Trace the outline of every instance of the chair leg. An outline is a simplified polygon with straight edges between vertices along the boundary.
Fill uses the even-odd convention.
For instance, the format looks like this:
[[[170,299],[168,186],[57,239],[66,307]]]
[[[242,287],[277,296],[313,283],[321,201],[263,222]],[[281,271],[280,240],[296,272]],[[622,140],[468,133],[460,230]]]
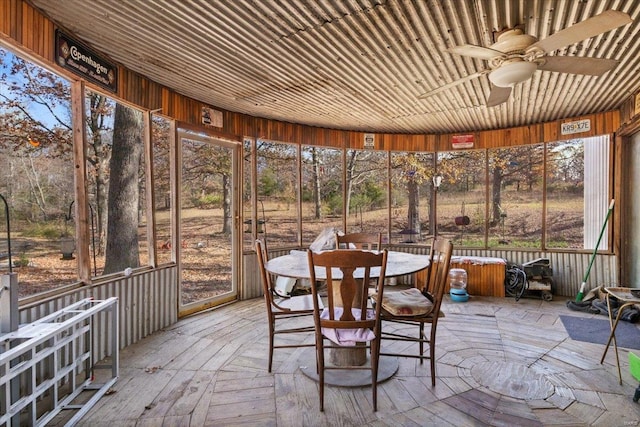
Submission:
[[[434,325],[431,325],[430,338],[429,344],[430,350],[430,363],[432,382],[432,386],[435,387],[436,383],[436,376],[435,369],[436,371],[435,348],[435,341],[436,337]]]
[[[269,346],[269,353],[268,368],[268,372],[271,373],[272,371],[273,355],[274,351],[275,337],[274,326],[273,322],[272,322],[269,329],[270,329],[269,333],[270,337]]]
[[[418,335],[419,341],[419,346],[420,364],[423,364],[424,358],[423,359],[424,351],[424,337],[425,339],[424,332],[424,323],[420,323],[419,326],[419,331]]]
[[[377,411],[377,380],[379,363],[380,345],[379,337],[378,339],[371,342],[371,355],[372,377],[372,396],[373,408],[374,412]]]
[[[323,344],[321,341],[318,346],[317,356],[318,362],[318,366],[319,372],[318,371],[319,380],[319,387],[320,411],[323,412],[324,410],[324,375],[325,371],[324,366],[324,351]]]

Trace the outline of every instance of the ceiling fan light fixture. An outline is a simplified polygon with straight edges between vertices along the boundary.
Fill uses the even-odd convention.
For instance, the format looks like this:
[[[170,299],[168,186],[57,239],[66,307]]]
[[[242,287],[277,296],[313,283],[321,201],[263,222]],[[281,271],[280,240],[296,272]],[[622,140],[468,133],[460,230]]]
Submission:
[[[529,79],[537,69],[537,64],[532,62],[520,61],[505,64],[489,73],[489,79],[493,85],[501,87],[509,87]]]

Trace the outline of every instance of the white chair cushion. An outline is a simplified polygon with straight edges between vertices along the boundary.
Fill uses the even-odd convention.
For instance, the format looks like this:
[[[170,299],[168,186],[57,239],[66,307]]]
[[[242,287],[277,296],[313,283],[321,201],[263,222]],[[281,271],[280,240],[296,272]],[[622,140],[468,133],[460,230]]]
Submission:
[[[346,346],[355,346],[357,342],[367,342],[372,340],[375,338],[375,334],[370,329],[366,328],[342,329],[326,328],[322,328],[322,334],[337,345]],[[338,319],[342,316],[343,311],[343,307],[335,307],[335,318]],[[330,319],[329,308],[325,308],[321,314],[321,319]],[[355,319],[359,319],[361,314],[361,310],[356,308],[352,308],[352,313]],[[366,319],[375,319],[375,312],[372,310],[367,310],[366,315]]]

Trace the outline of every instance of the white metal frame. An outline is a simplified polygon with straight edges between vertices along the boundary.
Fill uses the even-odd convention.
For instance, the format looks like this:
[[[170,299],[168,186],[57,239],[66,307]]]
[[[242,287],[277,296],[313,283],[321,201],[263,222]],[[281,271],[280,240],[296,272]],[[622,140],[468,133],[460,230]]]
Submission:
[[[46,425],[63,410],[69,409],[78,411],[67,421],[67,425],[74,425],[117,381],[119,364],[118,313],[118,299],[113,297],[105,300],[84,299],[31,323],[20,326],[16,331],[0,335],[0,426],[24,425]],[[111,328],[111,365],[99,367],[111,367],[111,376],[101,384],[95,382],[94,370],[98,361],[94,360],[92,351],[94,335],[99,322],[105,325],[101,330],[105,331],[109,321]],[[93,391],[93,395],[81,404],[76,405],[72,402],[84,391]]]

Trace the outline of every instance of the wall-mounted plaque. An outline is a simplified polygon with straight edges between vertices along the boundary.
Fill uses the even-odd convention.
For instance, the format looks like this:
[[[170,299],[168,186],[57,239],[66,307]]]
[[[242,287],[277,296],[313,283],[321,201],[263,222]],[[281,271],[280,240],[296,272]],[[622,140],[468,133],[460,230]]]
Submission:
[[[580,133],[587,132],[591,130],[590,125],[590,118],[581,120],[563,123],[561,125],[561,134],[564,135],[575,134]]]
[[[368,134],[364,134],[364,143],[363,147],[366,149],[374,149],[375,147],[375,136],[374,134],[366,133]]]
[[[112,92],[116,92],[118,80],[117,66],[104,58],[81,43],[65,34],[59,30],[56,30],[55,37],[55,51],[57,63],[62,67],[69,70],[91,82],[96,84]]]
[[[453,149],[458,149],[473,148],[474,144],[474,134],[464,134],[460,135],[453,135],[451,140]]]
[[[202,107],[202,124],[206,126],[219,127],[223,127],[223,115],[222,111],[221,111],[206,107]]]

